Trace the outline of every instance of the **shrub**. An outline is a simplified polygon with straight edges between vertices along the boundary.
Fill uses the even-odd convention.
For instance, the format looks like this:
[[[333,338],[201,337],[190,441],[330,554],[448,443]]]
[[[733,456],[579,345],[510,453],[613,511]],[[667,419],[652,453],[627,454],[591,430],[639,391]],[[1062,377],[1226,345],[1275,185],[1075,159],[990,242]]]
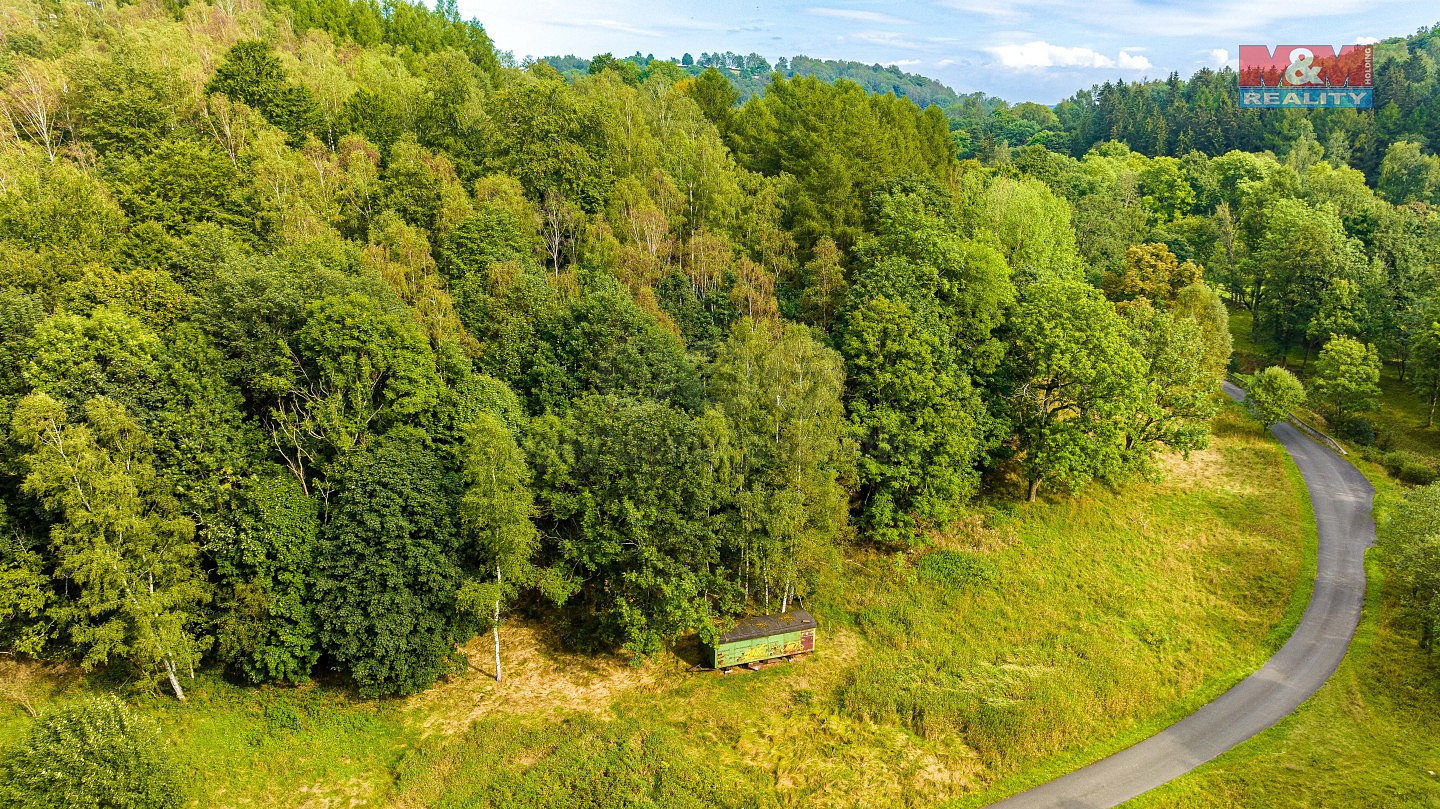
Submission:
[[[89,807],[96,809],[168,809],[182,806],[184,800],[176,767],[166,757],[166,748],[158,728],[112,695],[68,706],[42,717],[26,738],[0,758],[0,805],[18,808]]]
[[[1376,432],[1373,424],[1369,419],[1361,417],[1351,417],[1337,427],[1337,431],[1340,436],[1362,446],[1370,446],[1376,443]]]
[[[1399,450],[1387,453],[1383,456],[1382,465],[1391,476],[1403,482],[1415,485],[1427,485],[1435,481],[1440,475],[1431,461],[1423,456],[1409,451]]]
[[[921,578],[934,584],[956,588],[972,588],[987,585],[994,582],[997,577],[996,567],[987,559],[973,553],[945,550],[940,550],[921,556],[917,564]]]

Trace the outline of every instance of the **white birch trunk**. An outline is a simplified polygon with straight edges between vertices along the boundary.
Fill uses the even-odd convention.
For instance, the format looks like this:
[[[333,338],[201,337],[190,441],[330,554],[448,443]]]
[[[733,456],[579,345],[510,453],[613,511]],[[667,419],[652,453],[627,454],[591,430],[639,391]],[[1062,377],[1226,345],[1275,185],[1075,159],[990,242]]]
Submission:
[[[167,658],[164,662],[167,675],[173,691],[178,700],[183,701],[186,699],[182,689],[176,674],[176,668],[172,660]]]
[[[494,644],[495,670],[495,679],[498,685],[501,679],[500,641],[498,631],[498,624],[500,617],[500,613],[501,601],[497,594],[497,599],[495,603],[492,629]],[[497,565],[497,585],[502,582],[501,570]]]

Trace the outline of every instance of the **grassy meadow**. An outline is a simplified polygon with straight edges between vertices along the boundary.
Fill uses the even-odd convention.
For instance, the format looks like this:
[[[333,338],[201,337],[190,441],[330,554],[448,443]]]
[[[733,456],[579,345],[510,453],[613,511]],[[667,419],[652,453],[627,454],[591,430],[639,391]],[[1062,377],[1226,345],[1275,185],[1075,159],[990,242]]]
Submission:
[[[569,654],[540,626],[519,622],[504,629],[506,681],[495,686],[483,637],[471,643],[472,669],[408,700],[361,700],[334,682],[295,688],[243,688],[210,671],[191,684],[188,704],[145,694],[130,695],[162,725],[189,775],[196,806],[330,807],[335,806],[883,806],[978,805],[1121,748],[1186,713],[1248,674],[1282,643],[1302,612],[1313,560],[1314,527],[1300,479],[1286,455],[1233,407],[1225,408],[1210,450],[1168,459],[1163,479],[1029,504],[998,500],[917,555],[851,552],[806,603],[822,621],[819,650],[807,659],[736,676],[692,671],[697,655],[693,642],[637,667],[616,659]],[[91,690],[126,688],[126,683],[30,668],[16,671],[9,703],[0,714],[0,742],[24,732],[31,710]]]
[[[1297,712],[1268,731],[1199,770],[1125,805],[1134,809],[1239,809],[1243,807],[1407,807],[1433,809],[1440,806],[1440,754],[1440,682],[1432,661],[1420,652],[1413,634],[1396,625],[1392,598],[1387,598],[1386,562],[1380,551],[1372,550],[1367,561],[1370,586],[1364,615],[1349,652],[1335,676]],[[1376,484],[1377,529],[1384,535],[1386,508],[1399,497],[1399,489],[1377,466],[1362,461],[1359,465]]]
[[[1386,575],[1388,562],[1380,548],[1368,553],[1369,587],[1365,612],[1349,652],[1335,676],[1312,699],[1280,724],[1190,775],[1126,804],[1134,809],[1239,809],[1243,807],[1440,807],[1440,676],[1434,661],[1420,652],[1414,633],[1398,625]],[[1398,376],[1398,368],[1389,364],[1382,369],[1379,409],[1368,414],[1390,446],[1440,459],[1440,430],[1424,427],[1425,403]],[[1387,531],[1386,513],[1403,493],[1403,487],[1352,445],[1350,459],[1375,484],[1377,529],[1383,539]],[[1275,354],[1268,345],[1250,339],[1250,315],[1242,310],[1231,317],[1232,330],[1241,364],[1258,365]],[[1289,364],[1298,369],[1300,352],[1293,352]]]

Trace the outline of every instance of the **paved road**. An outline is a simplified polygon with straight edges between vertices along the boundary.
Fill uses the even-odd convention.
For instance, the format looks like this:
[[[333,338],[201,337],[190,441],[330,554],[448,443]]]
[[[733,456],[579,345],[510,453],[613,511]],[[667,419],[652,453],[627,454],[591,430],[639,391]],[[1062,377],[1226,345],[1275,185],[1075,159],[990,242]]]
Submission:
[[[1284,422],[1271,429],[1298,465],[1310,494],[1319,530],[1318,566],[1314,591],[1299,626],[1284,647],[1257,672],[1204,707],[1160,733],[1107,758],[994,805],[994,809],[1108,809],[1174,779],[1229,750],[1271,726],[1296,709],[1333,674],[1345,654],[1360,617],[1365,591],[1364,551],[1375,539],[1371,505],[1374,489],[1354,467]],[[1239,401],[1244,393],[1227,383],[1225,392]]]

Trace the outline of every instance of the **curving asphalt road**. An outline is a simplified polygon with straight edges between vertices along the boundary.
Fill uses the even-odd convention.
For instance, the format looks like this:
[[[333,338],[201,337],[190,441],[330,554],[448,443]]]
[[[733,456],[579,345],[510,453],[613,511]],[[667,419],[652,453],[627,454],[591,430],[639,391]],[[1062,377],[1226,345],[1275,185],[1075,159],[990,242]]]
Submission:
[[[1296,709],[1332,676],[1345,654],[1360,619],[1365,587],[1364,552],[1376,539],[1371,507],[1374,488],[1353,466],[1306,437],[1286,422],[1271,429],[1294,459],[1303,476],[1314,508],[1319,536],[1317,573],[1314,590],[1299,626],[1282,649],[1259,670],[1214,701],[1153,737],[1065,776],[994,804],[994,809],[1108,809],[1174,779],[1229,750],[1271,726]],[[1243,392],[1226,382],[1225,392],[1238,401]]]

